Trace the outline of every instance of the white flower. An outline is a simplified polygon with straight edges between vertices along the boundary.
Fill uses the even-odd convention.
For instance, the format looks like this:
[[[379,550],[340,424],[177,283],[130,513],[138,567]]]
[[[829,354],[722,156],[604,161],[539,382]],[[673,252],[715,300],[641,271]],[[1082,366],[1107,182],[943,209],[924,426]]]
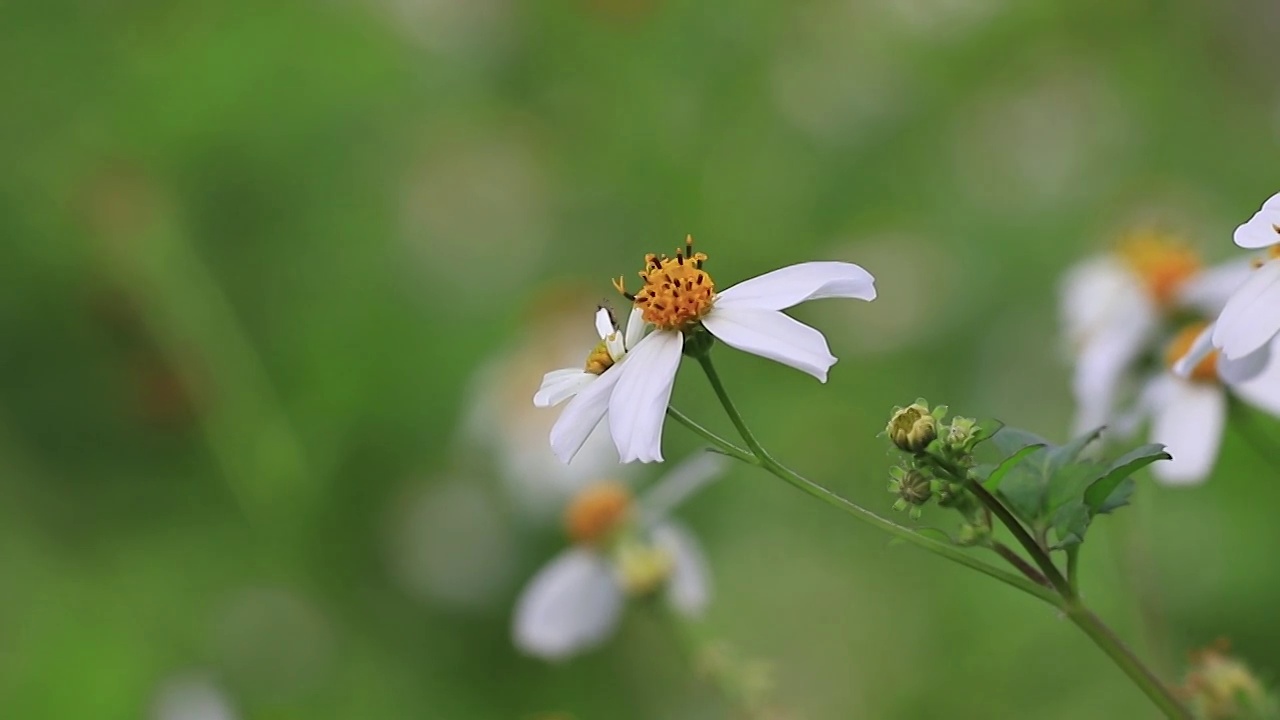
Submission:
[[[1211,315],[1218,312],[1249,272],[1248,263],[1228,263],[1204,270],[1197,256],[1174,238],[1155,233],[1142,233],[1128,236],[1114,252],[1085,261],[1068,272],[1062,286],[1060,311],[1065,334],[1074,365],[1072,392],[1078,406],[1072,434],[1082,434],[1113,420],[1118,402],[1140,358],[1153,350],[1165,321],[1178,312],[1190,310]]]
[[[627,598],[662,592],[674,611],[691,617],[699,615],[711,600],[710,576],[702,550],[690,532],[666,517],[679,503],[724,471],[725,458],[705,452],[679,465],[636,503],[622,485],[607,482],[584,490],[566,512],[566,527],[575,544],[555,557],[530,580],[517,601],[513,619],[513,641],[525,653],[548,660],[561,660],[601,645],[615,631]]]
[[[1280,206],[1280,194],[1276,194],[1266,201],[1260,210],[1247,222],[1239,226],[1234,233],[1235,243],[1242,248],[1253,249],[1270,248],[1270,259],[1262,263],[1230,299],[1221,312],[1212,334],[1213,345],[1221,350],[1224,357],[1236,360],[1259,350],[1280,332]]]
[[[655,330],[629,350],[627,359],[618,366],[620,372],[609,400],[610,429],[622,461],[661,462],[661,434],[666,411],[683,350],[686,331],[699,332],[698,325],[729,346],[794,367],[825,382],[828,369],[836,362],[822,333],[780,312],[805,301],[823,298],[852,298],[870,301],[875,298],[874,278],[861,266],[843,262],[809,262],[782,268],[716,293],[712,279],[702,268],[706,255],[693,252],[691,237],[684,252],[677,251],[675,258],[646,256],[646,269],[640,273],[645,286],[635,295],[626,292],[620,279],[614,284],[630,299]]]
[[[1203,482],[1216,462],[1226,421],[1228,392],[1263,411],[1280,416],[1280,354],[1268,352],[1260,369],[1249,368],[1242,374],[1241,368],[1225,364],[1216,351],[1212,351],[1183,378],[1168,370],[1150,379],[1140,399],[1136,413],[1151,418],[1150,440],[1166,445],[1173,460],[1151,466],[1157,480],[1170,485],[1191,485]],[[1170,348],[1170,359],[1182,355],[1193,336],[1203,337],[1208,333],[1193,325],[1177,337]]]
[[[552,429],[550,439],[553,450],[562,462],[569,463],[581,448],[597,425],[604,419],[609,407],[609,397],[620,376],[615,368],[626,356],[628,350],[637,344],[644,335],[645,325],[638,308],[633,310],[628,320],[625,336],[616,326],[608,309],[600,308],[596,315],[596,325],[601,341],[588,357],[584,368],[567,368],[551,371],[545,375],[540,388],[534,396],[534,406],[547,407],[569,400]]]
[[[605,475],[625,480],[633,468],[618,465],[618,456],[607,427],[600,424],[567,465],[551,448],[547,440],[559,413],[538,408],[530,402],[530,389],[538,387],[548,368],[583,364],[588,351],[600,342],[592,324],[584,321],[583,309],[599,297],[574,285],[558,283],[545,286],[533,300],[539,310],[527,325],[475,370],[464,395],[465,416],[459,427],[458,448],[476,472],[495,472],[511,501],[507,506],[523,518],[539,522],[558,514],[568,499],[586,485]]]

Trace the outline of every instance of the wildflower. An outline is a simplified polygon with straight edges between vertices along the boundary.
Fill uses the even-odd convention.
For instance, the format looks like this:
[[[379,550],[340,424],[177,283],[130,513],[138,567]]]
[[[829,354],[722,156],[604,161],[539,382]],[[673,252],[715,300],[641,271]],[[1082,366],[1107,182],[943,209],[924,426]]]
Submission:
[[[592,431],[570,463],[562,462],[547,441],[560,413],[539,408],[530,402],[529,389],[538,387],[549,368],[575,366],[574,371],[583,370],[586,351],[601,341],[593,323],[584,322],[583,311],[598,296],[580,286],[556,282],[540,289],[532,304],[538,308],[521,325],[522,331],[476,369],[468,383],[463,404],[467,411],[458,428],[458,450],[468,458],[464,464],[496,475],[512,501],[505,505],[523,518],[539,523],[558,516],[570,496],[608,473],[621,480],[630,480],[631,468],[621,466],[605,422]]]
[[[584,490],[570,505],[565,514],[566,533],[573,544],[544,566],[528,583],[517,602],[513,622],[513,636],[516,646],[526,653],[548,660],[560,660],[603,643],[615,629],[628,597],[647,597],[661,591],[674,610],[686,616],[700,615],[710,600],[710,578],[700,546],[690,532],[667,517],[687,497],[723,472],[724,458],[704,453],[677,466],[637,501],[621,483],[600,483]]]
[[[639,343],[644,334],[645,323],[639,308],[634,309],[629,317],[625,335],[619,330],[609,310],[602,307],[596,313],[596,327],[602,341],[589,353],[583,368],[567,368],[551,371],[545,375],[540,388],[534,397],[534,406],[547,407],[569,400],[551,431],[550,440],[554,452],[563,463],[570,462],[608,411],[610,395],[621,375],[614,369],[626,356],[628,351]]]
[[[1190,656],[1190,665],[1180,692],[1196,718],[1206,720],[1232,720],[1238,718],[1259,718],[1274,717],[1279,707],[1265,686],[1244,662],[1228,654],[1229,644],[1224,640],[1220,640],[1212,646],[1192,652]]]
[[[822,333],[780,312],[808,300],[839,297],[872,300],[876,296],[873,277],[858,265],[841,262],[810,262],[781,268],[718,292],[710,275],[703,269],[707,256],[694,250],[691,236],[674,257],[646,255],[646,268],[640,272],[644,287],[632,295],[620,277],[614,287],[631,301],[643,320],[656,328],[629,351],[609,400],[610,429],[622,461],[661,461],[661,434],[667,405],[687,338],[701,337],[704,331],[732,347],[794,367],[825,382],[829,368],[836,362]]]
[[[1225,305],[1229,296],[1249,274],[1247,263],[1229,263],[1205,269],[1198,256],[1179,239],[1161,233],[1143,232],[1128,235],[1113,252],[1085,261],[1068,272],[1061,290],[1061,316],[1074,367],[1072,387],[1077,406],[1074,434],[1088,432],[1113,420],[1118,399],[1139,360],[1157,344],[1163,324],[1171,318],[1186,311],[1214,315]]]
[[[1255,250],[1267,249],[1267,255],[1255,263],[1255,269],[1230,297],[1221,311],[1211,333],[1212,346],[1220,350],[1224,358],[1236,361],[1245,360],[1258,353],[1268,352],[1269,343],[1280,331],[1280,192],[1267,200],[1251,219],[1237,228],[1234,234],[1234,241],[1239,247]],[[1193,356],[1187,361],[1192,366],[1199,360]],[[1198,350],[1202,355],[1206,350],[1199,346]],[[1179,370],[1189,370],[1186,365]]]
[[[942,406],[932,411],[922,399],[904,408],[895,406],[893,414],[886,428],[886,433],[895,446],[904,451],[917,454],[922,453],[932,441],[938,437],[938,420],[945,414],[946,408]]]
[[[1267,354],[1271,360],[1257,374],[1239,373],[1239,366],[1224,362],[1217,351],[1210,350],[1184,377],[1173,372],[1172,367],[1204,333],[1206,324],[1202,322],[1184,327],[1167,347],[1163,371],[1150,379],[1140,397],[1135,414],[1151,418],[1150,441],[1166,444],[1173,460],[1152,465],[1152,472],[1158,481],[1173,485],[1199,484],[1207,477],[1217,458],[1226,421],[1228,391],[1246,402],[1273,415],[1280,415],[1280,354]]]

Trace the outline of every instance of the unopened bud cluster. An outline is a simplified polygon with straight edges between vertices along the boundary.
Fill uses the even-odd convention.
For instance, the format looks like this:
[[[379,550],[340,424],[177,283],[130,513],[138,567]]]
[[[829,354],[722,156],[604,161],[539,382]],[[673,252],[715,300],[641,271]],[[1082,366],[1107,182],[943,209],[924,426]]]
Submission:
[[[963,474],[973,465],[972,450],[983,437],[978,422],[972,418],[957,417],[946,423],[947,406],[930,407],[925,399],[919,399],[906,407],[895,407],[884,432],[895,447],[908,455],[902,467],[891,468],[889,490],[898,497],[893,506],[898,511],[909,510],[912,519],[920,517],[924,505],[932,501],[942,507],[957,510],[964,518],[959,540],[960,544],[981,544],[989,536],[990,526],[977,500],[966,490],[958,473]]]
[[[1260,720],[1280,717],[1280,707],[1275,698],[1244,662],[1228,654],[1229,644],[1223,639],[1211,646],[1191,653],[1189,667],[1180,692],[1196,720]]]

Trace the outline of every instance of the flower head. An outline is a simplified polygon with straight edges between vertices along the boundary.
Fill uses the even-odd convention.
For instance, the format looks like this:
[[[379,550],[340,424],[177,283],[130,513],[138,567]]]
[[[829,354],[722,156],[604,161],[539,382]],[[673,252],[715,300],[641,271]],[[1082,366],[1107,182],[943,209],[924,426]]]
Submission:
[[[1220,350],[1226,359],[1240,360],[1263,349],[1280,331],[1280,192],[1267,200],[1251,219],[1237,228],[1234,234],[1235,243],[1241,247],[1254,250],[1267,249],[1266,255],[1256,261],[1254,271],[1248,279],[1241,284],[1222,309],[1212,331],[1212,345]]]
[[[702,454],[678,465],[638,500],[620,483],[607,482],[585,489],[565,511],[565,531],[572,545],[552,560],[531,579],[518,599],[513,620],[513,640],[522,651],[549,660],[562,659],[599,645],[613,633],[627,598],[648,596],[661,591],[674,610],[686,615],[700,614],[710,600],[710,579],[700,547],[691,533],[667,517],[676,506],[723,472],[725,461],[721,456]]]
[[[536,407],[550,407],[569,400],[551,432],[551,445],[558,458],[565,463],[569,463],[581,448],[597,425],[604,419],[608,409],[609,397],[619,377],[616,367],[626,356],[629,349],[639,343],[645,332],[646,325],[638,308],[631,313],[625,333],[621,332],[609,308],[601,307],[596,312],[596,328],[601,340],[588,354],[582,367],[555,370],[546,374],[533,400]]]
[[[1185,313],[1216,314],[1249,272],[1248,263],[1229,263],[1205,269],[1199,258],[1180,237],[1144,230],[1124,237],[1111,252],[1085,261],[1068,272],[1062,288],[1061,307],[1064,330],[1074,366],[1073,390],[1078,410],[1073,432],[1082,434],[1114,420],[1118,402],[1143,356],[1156,350],[1164,324]]]
[[[918,401],[906,407],[896,407],[886,429],[886,433],[895,446],[906,452],[921,453],[938,437],[938,418],[925,403]]]
[[[1237,718],[1256,718],[1273,717],[1278,708],[1274,699],[1263,684],[1244,662],[1228,654],[1229,646],[1224,639],[1211,646],[1191,653],[1189,668],[1180,691],[1196,718],[1206,720],[1233,720]]]
[[[1152,474],[1162,483],[1174,485],[1198,484],[1207,477],[1216,461],[1225,427],[1228,392],[1268,413],[1280,415],[1280,353],[1267,352],[1263,357],[1267,362],[1257,369],[1228,361],[1212,348],[1182,376],[1172,370],[1196,343],[1203,344],[1208,334],[1208,323],[1198,322],[1184,326],[1176,332],[1164,351],[1164,369],[1146,381],[1130,423],[1147,416],[1151,418],[1150,440],[1166,445],[1174,459],[1152,466]]]
[[[824,382],[835,360],[822,334],[780,312],[807,300],[838,297],[871,300],[875,297],[874,278],[858,265],[841,262],[811,262],[785,267],[720,291],[706,269],[707,255],[693,250],[692,238],[687,238],[685,246],[672,257],[647,255],[640,275],[644,285],[632,294],[620,278],[615,285],[654,330],[633,347],[628,344],[628,355],[608,401],[611,431],[622,461],[661,462],[661,433],[667,406],[687,337],[706,331],[726,345],[797,368]]]

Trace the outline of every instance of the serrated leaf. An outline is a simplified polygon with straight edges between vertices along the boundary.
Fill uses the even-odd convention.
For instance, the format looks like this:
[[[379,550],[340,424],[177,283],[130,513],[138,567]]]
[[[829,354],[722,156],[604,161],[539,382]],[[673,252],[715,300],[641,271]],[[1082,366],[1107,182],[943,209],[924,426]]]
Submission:
[[[978,421],[973,430],[973,439],[969,442],[968,446],[970,450],[978,445],[994,438],[1005,426],[1003,422],[993,419],[985,419]]]
[[[993,446],[1005,456],[1011,455],[1024,447],[1031,445],[1038,445],[1047,446],[1051,445],[1048,440],[1031,432],[1004,425],[1000,425],[991,438]]]
[[[1154,443],[1138,447],[1114,461],[1099,478],[1090,484],[1084,492],[1084,503],[1095,513],[1105,513],[1126,503],[1128,495],[1117,504],[1112,503],[1111,498],[1127,479],[1140,469],[1157,461],[1172,459],[1165,449],[1163,445]]]
[[[983,481],[983,486],[990,491],[997,490],[1005,477],[1010,471],[1032,453],[1044,447],[1043,443],[1034,443],[1023,447],[1007,457],[996,466],[986,477]]]
[[[1051,448],[1048,453],[1049,470],[1052,475],[1076,460],[1084,448],[1100,437],[1105,427],[1099,427],[1080,436],[1061,446]]]

